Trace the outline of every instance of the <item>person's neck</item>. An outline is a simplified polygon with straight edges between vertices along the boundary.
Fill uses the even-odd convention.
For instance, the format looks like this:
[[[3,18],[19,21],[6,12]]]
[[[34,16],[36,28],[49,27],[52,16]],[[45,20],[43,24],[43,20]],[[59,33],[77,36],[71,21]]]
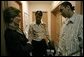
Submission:
[[[41,21],[37,22],[39,21],[36,21],[36,24],[39,25],[41,24]]]
[[[39,23],[35,23],[39,26],[41,24]]]
[[[72,10],[69,14],[68,18],[71,18],[73,16],[74,12]]]
[[[9,24],[9,27],[12,29],[16,30],[18,27],[19,26],[16,26],[13,22]]]

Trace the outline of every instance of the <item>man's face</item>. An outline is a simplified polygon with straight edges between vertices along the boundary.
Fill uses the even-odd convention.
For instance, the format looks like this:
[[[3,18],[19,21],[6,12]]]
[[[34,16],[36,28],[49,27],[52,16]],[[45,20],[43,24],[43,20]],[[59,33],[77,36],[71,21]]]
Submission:
[[[60,8],[61,15],[66,18],[67,17],[68,11],[67,7],[65,7],[61,5]]]
[[[41,19],[42,17],[38,12],[36,15],[36,23],[39,24],[41,23]]]

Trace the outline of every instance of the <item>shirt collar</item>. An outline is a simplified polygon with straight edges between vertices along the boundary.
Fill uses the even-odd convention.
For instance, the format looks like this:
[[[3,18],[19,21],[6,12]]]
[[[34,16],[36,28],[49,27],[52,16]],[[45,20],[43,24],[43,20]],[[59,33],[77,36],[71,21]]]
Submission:
[[[41,20],[41,23],[39,24],[41,24],[45,23]],[[35,24],[36,24],[36,20],[32,23]]]
[[[75,12],[71,18],[67,18],[65,22],[63,23],[67,25],[69,24],[73,24],[75,21],[76,14]]]
[[[68,20],[74,23],[75,19],[76,15],[77,17],[76,13],[72,14],[74,15]]]

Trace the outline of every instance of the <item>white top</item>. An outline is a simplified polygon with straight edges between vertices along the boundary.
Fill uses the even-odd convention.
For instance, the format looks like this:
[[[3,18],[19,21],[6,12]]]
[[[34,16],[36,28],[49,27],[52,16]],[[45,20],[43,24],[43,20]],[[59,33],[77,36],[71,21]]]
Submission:
[[[38,26],[34,21],[34,23],[30,25],[29,30],[29,36],[30,42],[32,40],[41,41],[42,39],[46,38],[47,35],[48,37],[48,30],[46,24],[42,23],[41,22]]]
[[[63,26],[62,30],[61,30],[59,44],[59,49],[57,50],[60,50],[60,53],[61,51],[64,56],[68,56],[70,54],[80,49],[79,46],[79,45],[83,47],[83,16],[79,15],[75,13],[74,13],[72,17],[69,19],[67,19]],[[80,54],[75,54],[78,55]],[[79,41],[79,39],[80,39],[80,40]]]

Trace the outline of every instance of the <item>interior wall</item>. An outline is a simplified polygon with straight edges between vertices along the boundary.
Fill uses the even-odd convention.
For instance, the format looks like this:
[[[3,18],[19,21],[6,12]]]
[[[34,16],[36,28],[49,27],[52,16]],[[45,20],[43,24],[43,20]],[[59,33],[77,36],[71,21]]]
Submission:
[[[83,1],[76,1],[75,6],[76,4],[75,9],[76,13],[84,15],[83,14]]]
[[[62,24],[62,16],[60,15],[59,6],[53,10],[51,14],[52,14],[51,19],[51,36],[54,42],[54,43],[58,45],[59,39],[60,31]]]
[[[61,2],[62,4],[62,1],[53,1],[52,4],[52,8],[51,12],[52,10],[51,17],[51,37],[55,44],[56,45],[58,45],[60,32],[61,27],[62,23],[62,16],[60,15],[59,6]]]
[[[51,36],[52,40],[57,41],[55,40],[56,36],[56,21],[55,17],[56,17],[52,12],[51,14]]]
[[[22,7],[23,19],[23,30],[27,38],[28,38],[28,31],[30,22],[29,15],[29,5],[28,1],[19,1],[22,3]]]
[[[52,12],[62,1],[53,1],[51,5],[52,6],[51,8]]]
[[[16,3],[14,2],[16,1],[8,1],[8,5],[9,7],[12,6],[18,9],[20,9],[19,5]]]

